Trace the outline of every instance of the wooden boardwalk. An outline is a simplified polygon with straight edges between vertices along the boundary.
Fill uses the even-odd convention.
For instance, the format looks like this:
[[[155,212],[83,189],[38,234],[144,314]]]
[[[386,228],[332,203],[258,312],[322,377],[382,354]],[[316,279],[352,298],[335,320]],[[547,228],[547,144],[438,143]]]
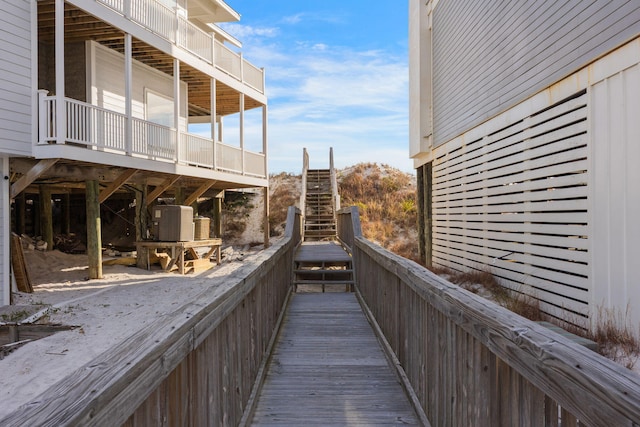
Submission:
[[[395,373],[390,366],[376,337],[353,293],[307,293],[303,294],[293,294],[271,359],[263,388],[258,400],[252,426],[392,426],[421,425]]]
[[[319,242],[303,242],[298,249],[295,255],[295,261],[304,263],[323,262],[351,262],[351,257],[336,241],[321,241]]]

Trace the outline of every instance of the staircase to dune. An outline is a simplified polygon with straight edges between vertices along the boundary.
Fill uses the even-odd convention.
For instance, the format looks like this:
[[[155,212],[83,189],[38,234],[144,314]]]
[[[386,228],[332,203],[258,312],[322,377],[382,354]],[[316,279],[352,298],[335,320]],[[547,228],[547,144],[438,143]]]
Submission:
[[[303,156],[303,192],[300,203],[303,214],[303,241],[297,252],[294,260],[293,283],[296,290],[299,285],[320,285],[323,292],[326,285],[344,285],[350,290],[354,282],[353,265],[351,255],[342,247],[337,238],[337,229],[336,214],[340,207],[340,199],[338,194],[335,170],[333,166],[333,150],[330,151],[330,169],[310,169],[308,155],[305,148]]]
[[[328,169],[307,170],[306,188],[304,222],[304,241],[312,241],[335,240],[337,234],[334,204],[331,181],[331,171]]]

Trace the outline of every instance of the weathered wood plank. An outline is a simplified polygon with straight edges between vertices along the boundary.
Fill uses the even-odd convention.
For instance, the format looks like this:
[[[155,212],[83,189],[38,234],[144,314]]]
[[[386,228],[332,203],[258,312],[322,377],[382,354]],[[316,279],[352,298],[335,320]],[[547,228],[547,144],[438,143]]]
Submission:
[[[101,204],[105,201],[123,185],[131,178],[137,173],[138,169],[127,169],[115,180],[110,183],[107,187],[100,192],[99,199],[99,203]]]
[[[295,245],[299,240],[299,235],[288,226],[285,233],[287,237],[230,275],[227,282],[204,292],[195,300],[170,313],[158,317],[157,321],[139,331],[111,350],[99,356],[53,386],[32,402],[25,405],[0,421],[2,426],[73,425],[111,426],[125,424],[132,425],[194,425],[190,421],[206,417],[208,425],[236,425],[240,419],[238,412],[246,402],[238,402],[238,396],[245,400],[244,390],[239,395],[237,389],[253,381],[257,372],[242,367],[234,372],[229,369],[228,343],[237,339],[234,349],[243,355],[232,354],[236,360],[262,359],[264,353],[255,350],[250,344],[249,331],[249,325],[233,314],[238,306],[247,305],[255,315],[260,317],[261,332],[269,337],[287,292]],[[208,353],[202,359],[214,364],[210,381],[203,382],[202,389],[198,385],[199,373],[194,353],[202,345]],[[197,407],[199,393],[207,393],[208,403],[206,408]],[[257,307],[255,294],[264,294],[264,306]],[[296,213],[291,213],[290,218],[299,224]],[[203,411],[197,416],[191,411]],[[258,366],[255,362],[246,366]]]
[[[333,241],[322,241],[320,242],[303,242],[298,249],[295,256],[295,262],[347,262],[351,261],[350,255],[337,243]]]
[[[428,356],[433,373],[411,381],[425,381],[431,374],[431,391],[426,412],[434,425],[451,425],[451,397],[460,398],[452,374],[462,366],[451,363],[454,357],[474,357],[466,354],[464,349],[450,344],[449,340],[463,339],[468,333],[489,352],[481,354],[482,369],[488,369],[487,376],[496,378],[497,382],[487,391],[490,409],[488,425],[516,425],[525,418],[540,420],[542,416],[541,408],[544,395],[549,396],[548,402],[555,401],[563,408],[566,424],[580,418],[586,425],[631,425],[640,421],[640,382],[637,377],[623,368],[567,340],[562,337],[460,288],[427,271],[416,264],[392,254],[360,237],[356,237],[354,253],[355,263],[367,276],[365,281],[359,273],[358,284],[368,304],[372,307],[392,301],[381,297],[382,289],[389,288],[388,280],[382,281],[386,271],[391,272],[416,294],[398,302],[403,309],[410,309],[410,298],[419,298],[427,302],[437,313],[430,320],[430,329],[437,333],[426,345],[433,352]],[[381,309],[375,309],[378,322],[392,324],[394,317],[377,316]],[[547,403],[546,420],[552,422],[553,408]],[[382,329],[394,330],[388,325]],[[413,368],[404,368],[411,373]]]
[[[260,426],[265,425],[419,425],[418,420],[359,305],[353,293],[316,293],[312,294],[293,294],[271,361],[263,388],[258,400],[252,425]]]

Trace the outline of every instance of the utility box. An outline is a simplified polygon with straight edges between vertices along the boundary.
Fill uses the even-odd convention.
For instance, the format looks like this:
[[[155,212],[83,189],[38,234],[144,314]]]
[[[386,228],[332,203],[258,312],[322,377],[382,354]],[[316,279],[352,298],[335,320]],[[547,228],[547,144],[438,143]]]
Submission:
[[[210,238],[210,218],[206,217],[195,217],[194,220],[194,240],[206,240]]]
[[[193,210],[191,206],[169,205],[162,205],[153,208],[152,217],[152,230],[155,240],[172,242],[185,241],[194,241],[194,233]]]

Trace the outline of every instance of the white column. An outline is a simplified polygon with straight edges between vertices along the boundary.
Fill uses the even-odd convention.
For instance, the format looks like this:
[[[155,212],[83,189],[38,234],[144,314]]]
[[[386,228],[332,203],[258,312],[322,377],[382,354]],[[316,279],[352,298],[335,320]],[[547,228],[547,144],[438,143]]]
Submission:
[[[239,139],[241,151],[241,169],[243,176],[245,173],[245,158],[244,135],[244,94],[240,92],[239,107]]]
[[[262,135],[263,145],[264,163],[265,177],[269,177],[268,164],[268,109],[267,105],[263,105],[262,110]]]
[[[133,150],[133,139],[132,106],[132,38],[131,34],[126,33],[124,38],[125,60],[125,113],[126,117],[125,144],[127,155],[131,155]]]
[[[56,98],[56,144],[64,144],[66,137],[66,117],[65,94],[65,73],[64,58],[65,54],[64,43],[64,0],[55,0],[55,76]]]
[[[173,61],[173,87],[174,109],[174,126],[176,131],[175,135],[176,153],[176,160],[178,163],[181,159],[182,155],[180,148],[181,144],[180,143],[181,139],[180,134],[180,106],[181,102],[180,97],[180,65],[179,60],[175,59]]]
[[[210,108],[211,112],[210,116],[211,128],[211,135],[213,150],[213,166],[214,170],[217,166],[217,142],[216,127],[217,117],[216,110],[217,106],[216,99],[216,79],[211,77],[210,98]]]

